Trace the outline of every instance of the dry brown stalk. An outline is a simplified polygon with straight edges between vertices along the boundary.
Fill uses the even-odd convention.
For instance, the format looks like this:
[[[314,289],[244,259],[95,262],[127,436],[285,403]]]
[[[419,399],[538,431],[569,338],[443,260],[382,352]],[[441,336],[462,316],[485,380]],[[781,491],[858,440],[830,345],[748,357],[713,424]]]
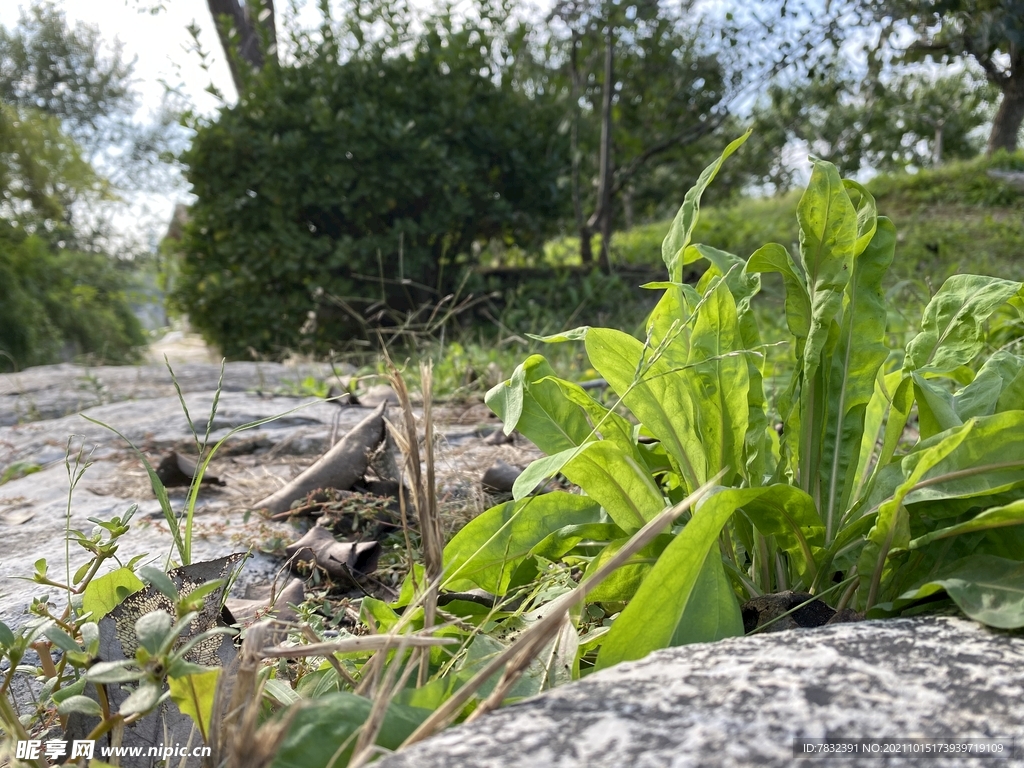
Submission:
[[[264,768],[271,764],[301,704],[290,707],[282,717],[259,725],[259,718],[261,710],[263,685],[259,678],[259,668],[263,658],[263,646],[272,643],[279,631],[274,621],[263,621],[250,627],[232,669],[224,668],[218,677],[210,729],[209,745],[212,753],[204,759],[204,765],[210,768]]]
[[[421,635],[405,635],[385,634],[381,635],[360,636],[337,641],[284,647],[278,646],[261,649],[261,653],[264,658],[298,658],[314,656],[322,656],[333,653],[350,653],[354,652],[390,650],[402,646],[418,648],[438,646],[459,643],[456,638],[432,637]]]
[[[429,362],[421,365],[421,386],[423,402],[425,473],[420,463],[419,441],[410,397],[402,374],[388,357],[389,380],[398,397],[403,413],[404,435],[389,424],[390,429],[405,456],[405,468],[410,480],[411,490],[421,535],[426,583],[423,587],[422,602],[424,613],[424,629],[429,629],[436,622],[437,600],[443,565],[443,537],[436,496],[432,383],[432,366]],[[429,649],[423,649],[420,656],[418,685],[425,684],[429,676]]]

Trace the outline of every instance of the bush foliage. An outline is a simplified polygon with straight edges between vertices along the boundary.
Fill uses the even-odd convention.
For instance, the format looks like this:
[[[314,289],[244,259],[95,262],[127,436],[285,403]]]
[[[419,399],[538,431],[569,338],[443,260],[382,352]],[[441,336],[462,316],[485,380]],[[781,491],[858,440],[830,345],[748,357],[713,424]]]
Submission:
[[[132,362],[146,340],[138,320],[132,312],[126,289],[129,281],[113,260],[106,255],[51,248],[41,237],[30,235],[0,220],[0,371],[9,371],[86,355],[105,362],[119,363]]]
[[[132,312],[127,293],[130,282],[123,264],[105,254],[82,252],[70,211],[76,203],[95,199],[103,193],[104,183],[82,156],[80,147],[69,137],[55,117],[31,109],[0,105],[0,372],[62,361],[84,354],[105,362],[128,362],[136,358],[136,348],[146,343],[140,324]]]
[[[320,54],[298,64],[265,69],[237,105],[222,112],[217,121],[201,128],[184,159],[197,201],[183,243],[184,256],[175,300],[194,326],[232,358],[252,351],[275,356],[292,347],[319,353],[365,329],[378,302],[403,310],[437,298],[456,283],[463,258],[477,241],[492,238],[529,245],[542,237],[564,203],[555,183],[566,159],[556,111],[542,97],[528,98],[488,75],[487,62],[467,46],[447,45],[437,35],[424,37],[413,55],[394,58],[367,56],[338,64],[336,56]]]

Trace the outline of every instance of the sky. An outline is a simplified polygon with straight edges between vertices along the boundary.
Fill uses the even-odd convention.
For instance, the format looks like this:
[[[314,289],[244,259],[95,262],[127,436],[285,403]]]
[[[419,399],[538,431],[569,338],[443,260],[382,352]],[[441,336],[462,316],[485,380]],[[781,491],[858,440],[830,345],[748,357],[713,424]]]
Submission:
[[[208,115],[216,111],[219,101],[205,90],[212,82],[230,101],[235,98],[234,86],[205,0],[164,0],[164,10],[157,14],[137,10],[153,4],[153,0],[58,0],[57,5],[64,10],[70,23],[86,22],[99,28],[102,38],[110,44],[117,39],[123,46],[123,56],[126,61],[134,61],[134,80],[141,103],[136,119],[145,120],[161,107],[168,86],[181,90],[196,111]],[[115,206],[112,215],[115,228],[120,233],[117,250],[153,247],[166,230],[176,203],[189,201],[188,187],[183,180],[165,191],[153,193],[135,193],[123,204]],[[21,12],[29,7],[28,1],[0,0],[0,24],[8,28],[16,26]],[[200,28],[200,43],[208,54],[209,71],[204,71],[187,28],[193,22]]]
[[[197,108],[206,114],[216,109],[217,101],[203,90],[211,81],[226,94],[234,95],[229,69],[221,52],[213,22],[204,0],[167,0],[165,10],[155,15],[136,9],[150,3],[133,0],[65,0],[59,4],[71,22],[82,21],[97,26],[106,41],[119,40],[123,45],[126,60],[135,60],[135,80],[145,108],[158,109],[164,94],[164,82],[183,87]],[[193,42],[186,28],[193,21],[200,27],[200,41],[211,56],[213,66],[208,74],[201,69],[199,55],[189,51]],[[0,23],[9,28],[16,25],[21,11],[29,7],[30,3],[1,0],[0,5]]]
[[[125,60],[134,62],[134,79],[142,104],[137,119],[143,120],[161,107],[168,86],[180,90],[195,111],[203,115],[213,115],[221,102],[205,90],[212,84],[232,103],[237,96],[206,0],[56,0],[57,6],[64,10],[70,23],[81,21],[98,27],[105,42],[121,42]],[[183,183],[161,194],[135,194],[129,205],[115,215],[117,229],[141,233],[140,240],[154,243],[166,230],[176,203],[188,201],[187,185]],[[32,0],[0,0],[0,24],[10,29],[16,26],[22,11],[30,7]],[[308,0],[302,4],[299,19],[306,26],[315,26],[319,18],[315,3]],[[204,70],[187,28],[194,23],[200,29],[199,38],[210,69]],[[413,7],[430,7],[433,0],[410,0]],[[282,13],[287,2],[278,0],[278,25],[282,24]],[[147,9],[158,4],[163,8],[157,13],[150,13]]]

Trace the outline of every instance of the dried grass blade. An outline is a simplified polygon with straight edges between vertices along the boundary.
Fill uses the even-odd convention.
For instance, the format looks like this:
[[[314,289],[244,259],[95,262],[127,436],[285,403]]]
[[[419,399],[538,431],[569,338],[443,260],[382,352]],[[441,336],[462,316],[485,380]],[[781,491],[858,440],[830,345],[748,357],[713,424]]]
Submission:
[[[425,477],[420,480],[426,485],[421,490],[425,501],[420,511],[420,523],[425,573],[427,583],[423,601],[424,619],[424,629],[428,629],[435,624],[439,586],[443,572],[443,537],[436,496],[433,413],[432,408],[432,363],[421,364],[421,389],[423,398],[425,467]],[[418,678],[418,685],[425,685],[429,676],[429,648],[421,651],[421,661]]]

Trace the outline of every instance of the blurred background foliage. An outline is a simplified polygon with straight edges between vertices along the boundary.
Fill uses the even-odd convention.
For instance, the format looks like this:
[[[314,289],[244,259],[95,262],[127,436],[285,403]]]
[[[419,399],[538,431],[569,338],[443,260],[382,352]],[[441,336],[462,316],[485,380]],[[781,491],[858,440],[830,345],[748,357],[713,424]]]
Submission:
[[[142,115],[133,63],[101,25],[71,24],[56,2],[33,3],[0,37],[0,371],[74,358],[119,363],[137,359],[152,333],[169,323],[163,305],[231,359],[378,352],[381,344],[437,349],[457,338],[464,358],[476,347],[528,351],[530,334],[590,323],[637,330],[649,298],[637,285],[659,276],[660,242],[686,188],[726,142],[752,125],[756,132],[707,195],[698,238],[743,256],[769,239],[786,243],[810,153],[836,163],[845,175],[866,181],[901,233],[894,277],[921,299],[956,270],[1021,277],[1023,157],[1017,152],[1024,112],[1024,23],[1019,0],[907,3],[897,0],[768,0],[715,4],[645,0],[553,0],[534,10],[498,0],[441,4],[428,11],[395,0],[321,1],[314,16],[261,0],[207,0],[238,96],[218,92],[222,107],[203,115],[171,91],[158,111]],[[180,205],[168,233],[118,224],[117,211],[155,191]],[[132,0],[140,11],[161,12],[160,3]],[[195,29],[195,55],[209,59]]]

